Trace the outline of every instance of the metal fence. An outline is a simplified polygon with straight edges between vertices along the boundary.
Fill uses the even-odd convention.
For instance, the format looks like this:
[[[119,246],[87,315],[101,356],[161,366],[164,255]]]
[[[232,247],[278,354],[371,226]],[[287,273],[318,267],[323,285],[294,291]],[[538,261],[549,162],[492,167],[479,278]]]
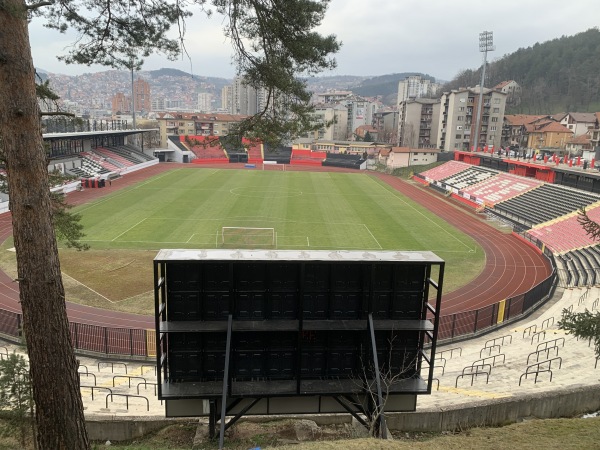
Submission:
[[[473,335],[486,329],[499,326],[505,323],[525,314],[551,297],[556,283],[556,269],[549,277],[525,293],[476,310],[462,312],[440,317],[438,340],[451,339]]]
[[[508,321],[524,314],[543,302],[552,295],[556,280],[556,270],[552,275],[525,293],[476,310],[462,312],[440,317],[438,339],[442,340],[468,336],[489,328],[502,325]],[[121,358],[134,357],[156,357],[155,330],[104,327],[74,322],[70,322],[70,329],[73,345],[76,350],[95,353],[106,356],[117,356]],[[0,309],[0,333],[11,337],[18,342],[21,338],[21,332],[22,314]]]

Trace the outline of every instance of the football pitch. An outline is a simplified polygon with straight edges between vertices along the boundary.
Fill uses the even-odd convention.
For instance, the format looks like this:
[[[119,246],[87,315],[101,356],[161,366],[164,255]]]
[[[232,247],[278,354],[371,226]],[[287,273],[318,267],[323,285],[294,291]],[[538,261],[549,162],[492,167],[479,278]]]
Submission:
[[[160,248],[234,248],[222,244],[222,227],[271,228],[273,237],[268,243],[249,237],[242,248],[258,248],[304,250],[312,249],[351,250],[430,250],[446,261],[444,292],[449,292],[468,283],[480,273],[485,261],[485,254],[475,241],[375,177],[362,173],[294,172],[197,168],[180,168],[167,172],[126,188],[111,193],[108,187],[106,196],[73,209],[81,215],[89,251],[83,252],[62,248],[60,256],[68,300],[100,307],[150,315],[153,310],[153,271],[152,260]]]
[[[446,260],[454,255],[460,259],[473,257],[482,253],[475,241],[448,225],[444,221],[375,178],[362,174],[312,172],[283,172],[252,170],[176,169],[75,209],[81,214],[86,236],[84,241],[97,249],[119,248],[155,250],[162,248],[221,248],[223,244],[222,227],[273,228],[275,239],[268,242],[268,248],[282,249],[383,250],[431,250]],[[250,247],[267,245],[264,237],[252,243],[253,231],[248,230],[249,237],[245,241]]]

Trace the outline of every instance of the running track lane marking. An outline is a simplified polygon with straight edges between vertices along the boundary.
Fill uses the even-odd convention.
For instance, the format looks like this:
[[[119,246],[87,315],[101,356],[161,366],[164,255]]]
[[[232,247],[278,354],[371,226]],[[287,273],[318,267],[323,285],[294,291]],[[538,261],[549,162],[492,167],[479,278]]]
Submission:
[[[145,218],[143,219],[120,234],[111,240],[111,242],[115,241],[117,239],[139,225],[147,219],[148,218]]]

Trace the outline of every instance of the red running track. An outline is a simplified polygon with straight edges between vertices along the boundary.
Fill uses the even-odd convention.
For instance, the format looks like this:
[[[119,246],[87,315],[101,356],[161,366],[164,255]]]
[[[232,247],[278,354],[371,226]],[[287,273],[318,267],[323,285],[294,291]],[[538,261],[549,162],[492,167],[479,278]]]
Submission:
[[[538,251],[511,234],[502,233],[486,223],[462,205],[449,202],[443,197],[433,191],[404,181],[392,176],[378,173],[373,175],[398,191],[414,200],[473,238],[482,246],[486,255],[486,263],[478,277],[471,283],[455,291],[443,295],[442,316],[477,309],[525,292],[545,279],[551,274],[551,267],[546,258]],[[141,329],[154,329],[154,318],[149,316],[121,313],[67,302],[69,321],[106,327]],[[128,174],[114,181],[104,189],[86,189],[68,195],[71,204],[82,204],[171,169],[182,167],[205,168],[209,166],[162,163],[152,167]],[[18,285],[7,275],[0,271],[0,308],[15,312],[20,312]],[[13,232],[10,213],[0,215],[0,240],[7,238]],[[285,170],[332,171],[332,167],[323,168],[298,166],[287,166]],[[241,168],[243,164],[218,165],[217,168]],[[338,169],[333,171],[357,173],[353,170]]]

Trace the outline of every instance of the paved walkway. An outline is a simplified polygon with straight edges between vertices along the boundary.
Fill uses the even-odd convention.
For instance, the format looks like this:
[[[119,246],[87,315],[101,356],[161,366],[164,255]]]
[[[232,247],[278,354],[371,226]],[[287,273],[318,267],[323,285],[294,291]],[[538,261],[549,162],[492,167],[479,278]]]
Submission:
[[[439,382],[439,391],[435,380],[433,395],[418,396],[417,408],[443,408],[508,397],[534,392],[542,392],[560,388],[599,384],[600,368],[595,369],[594,348],[586,341],[580,341],[558,329],[557,325],[562,309],[572,307],[575,312],[600,308],[600,286],[589,289],[577,289],[557,291],[554,299],[531,317],[510,327],[456,344],[438,347],[438,354],[442,359],[437,361],[434,373]],[[155,393],[156,374],[152,362],[145,363],[114,360],[114,364],[106,361],[80,356],[81,390],[87,415],[109,419],[142,416],[157,418],[164,417],[165,409],[157,399]],[[552,382],[549,372],[539,373],[536,383],[534,374],[523,376],[529,366],[552,358]],[[470,376],[476,369],[465,368],[484,358],[484,363],[490,365],[480,367],[478,375]],[[6,343],[0,351],[22,352],[22,348]],[[128,398],[118,395],[110,397],[109,393],[134,395]],[[89,386],[95,386],[93,392]],[[537,349],[544,349],[536,354]]]

